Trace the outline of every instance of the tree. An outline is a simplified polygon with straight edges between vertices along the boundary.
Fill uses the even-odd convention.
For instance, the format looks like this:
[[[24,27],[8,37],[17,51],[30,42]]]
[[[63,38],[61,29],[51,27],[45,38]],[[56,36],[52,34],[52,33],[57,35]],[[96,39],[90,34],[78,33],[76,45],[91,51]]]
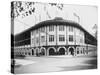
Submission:
[[[11,3],[11,18],[15,18],[21,16],[22,16],[22,18],[26,17],[26,16],[30,15],[35,12],[35,9],[34,4],[36,3],[32,2],[25,2],[19,1],[15,1]],[[23,12],[24,12],[24,13],[23,14]]]

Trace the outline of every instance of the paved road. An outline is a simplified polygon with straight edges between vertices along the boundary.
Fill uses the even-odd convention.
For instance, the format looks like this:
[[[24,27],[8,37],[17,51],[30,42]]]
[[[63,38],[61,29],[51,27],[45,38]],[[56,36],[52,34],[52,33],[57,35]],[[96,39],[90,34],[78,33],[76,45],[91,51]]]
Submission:
[[[18,73],[16,74],[21,73],[33,73],[42,72],[46,72],[61,71],[76,70],[87,69],[92,69],[97,68],[97,63],[96,65],[97,61],[97,57],[95,56],[89,56],[79,57],[81,56],[77,57],[72,57],[62,56],[58,57],[54,56],[56,57],[27,57],[23,60],[30,62],[32,62],[25,65],[22,65],[18,67],[15,68],[15,73]],[[26,63],[28,62],[23,62],[24,61],[19,59],[20,63],[21,61],[25,64]]]

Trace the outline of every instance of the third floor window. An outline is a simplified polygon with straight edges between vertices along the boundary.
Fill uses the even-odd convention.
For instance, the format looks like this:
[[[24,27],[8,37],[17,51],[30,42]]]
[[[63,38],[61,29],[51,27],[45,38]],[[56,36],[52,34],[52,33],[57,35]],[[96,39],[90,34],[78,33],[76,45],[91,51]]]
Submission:
[[[49,31],[54,31],[54,26],[52,25],[53,26],[49,26]]]
[[[59,31],[64,31],[64,26],[62,25],[60,26],[59,27]]]
[[[69,26],[69,31],[72,32],[73,32],[73,27],[71,26]]]
[[[42,27],[41,30],[41,32],[45,32],[45,27]]]

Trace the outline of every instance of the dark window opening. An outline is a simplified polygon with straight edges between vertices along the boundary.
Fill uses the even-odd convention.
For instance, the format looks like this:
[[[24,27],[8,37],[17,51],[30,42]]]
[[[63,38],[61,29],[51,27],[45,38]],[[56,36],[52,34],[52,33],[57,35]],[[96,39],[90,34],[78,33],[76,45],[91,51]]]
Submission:
[[[63,35],[59,35],[59,41],[65,41],[65,36]]]
[[[69,41],[72,42],[73,42],[73,35],[69,35]]]
[[[54,42],[54,35],[49,35],[49,42]]]
[[[59,31],[64,31],[64,26],[59,26]]]
[[[53,26],[49,26],[49,31],[54,31],[54,26],[52,25]]]

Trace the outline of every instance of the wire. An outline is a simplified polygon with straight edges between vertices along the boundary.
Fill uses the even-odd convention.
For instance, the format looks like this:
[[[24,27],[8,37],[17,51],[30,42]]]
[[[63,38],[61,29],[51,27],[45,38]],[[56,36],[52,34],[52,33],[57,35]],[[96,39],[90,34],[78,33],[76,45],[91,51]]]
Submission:
[[[31,26],[30,25],[23,22],[17,19],[14,20],[18,22],[19,22],[27,26]]]

